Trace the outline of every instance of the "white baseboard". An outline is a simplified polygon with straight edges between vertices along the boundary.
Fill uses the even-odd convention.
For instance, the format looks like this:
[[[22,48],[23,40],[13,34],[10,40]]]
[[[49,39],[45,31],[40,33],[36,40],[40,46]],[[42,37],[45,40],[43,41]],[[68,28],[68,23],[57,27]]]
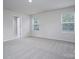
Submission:
[[[5,42],[13,40],[18,39],[17,36],[16,38],[5,40],[2,41]]]
[[[48,39],[58,41],[67,42],[75,44],[74,43],[76,42],[67,41],[63,40],[53,39],[42,37],[35,36],[31,36],[31,37],[43,39]]]
[[[5,42],[17,39],[22,39],[30,37],[34,38],[32,37],[37,38],[44,39],[48,39],[53,40],[49,38],[48,38],[35,36],[24,36],[20,38],[17,37],[9,40],[3,40],[3,42]],[[58,41],[67,42],[74,43],[76,42],[72,42],[63,40],[52,39],[54,40]]]
[[[5,42],[10,41],[18,39],[21,39],[29,37],[30,36],[23,36],[20,38],[16,37],[12,39],[4,40],[2,41]]]

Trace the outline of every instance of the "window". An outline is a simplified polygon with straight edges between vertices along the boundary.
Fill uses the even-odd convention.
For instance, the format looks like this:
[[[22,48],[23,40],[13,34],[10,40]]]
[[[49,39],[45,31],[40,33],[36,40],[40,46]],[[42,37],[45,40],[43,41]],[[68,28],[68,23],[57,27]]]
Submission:
[[[74,32],[74,13],[65,13],[67,14],[63,14],[62,19],[62,30],[66,32]]]
[[[38,18],[34,16],[33,18],[32,16],[32,30],[35,31],[39,31],[39,22]]]

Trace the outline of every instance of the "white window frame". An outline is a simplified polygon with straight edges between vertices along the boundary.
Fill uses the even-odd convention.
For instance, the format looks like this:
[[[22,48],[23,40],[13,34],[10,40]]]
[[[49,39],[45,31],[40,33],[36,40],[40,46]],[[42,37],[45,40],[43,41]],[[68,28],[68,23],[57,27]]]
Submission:
[[[75,20],[74,18],[74,22],[63,22],[63,18],[62,18],[64,14],[70,14],[71,12],[67,13],[62,13],[61,16],[61,28],[63,33],[74,33],[75,29]],[[63,24],[67,24],[68,23],[74,23],[74,30],[73,31],[69,31],[63,30]],[[74,13],[73,12],[73,14],[74,14]],[[74,17],[75,17],[75,16],[74,15]]]

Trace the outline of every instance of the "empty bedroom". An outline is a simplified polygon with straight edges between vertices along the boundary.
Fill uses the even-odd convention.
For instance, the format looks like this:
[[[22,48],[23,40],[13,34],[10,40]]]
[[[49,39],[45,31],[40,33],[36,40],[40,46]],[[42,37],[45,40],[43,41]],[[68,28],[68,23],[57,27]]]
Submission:
[[[75,24],[75,0],[3,0],[3,59],[75,59],[75,28],[74,30]]]

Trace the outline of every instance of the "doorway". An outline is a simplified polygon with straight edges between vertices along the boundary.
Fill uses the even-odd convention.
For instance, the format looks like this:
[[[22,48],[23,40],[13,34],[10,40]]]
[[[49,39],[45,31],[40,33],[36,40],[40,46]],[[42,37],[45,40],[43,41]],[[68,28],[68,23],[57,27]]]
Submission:
[[[20,17],[16,17],[15,15],[14,20],[14,25],[13,23],[14,27],[14,32],[16,37],[20,39],[21,37],[21,18]]]

